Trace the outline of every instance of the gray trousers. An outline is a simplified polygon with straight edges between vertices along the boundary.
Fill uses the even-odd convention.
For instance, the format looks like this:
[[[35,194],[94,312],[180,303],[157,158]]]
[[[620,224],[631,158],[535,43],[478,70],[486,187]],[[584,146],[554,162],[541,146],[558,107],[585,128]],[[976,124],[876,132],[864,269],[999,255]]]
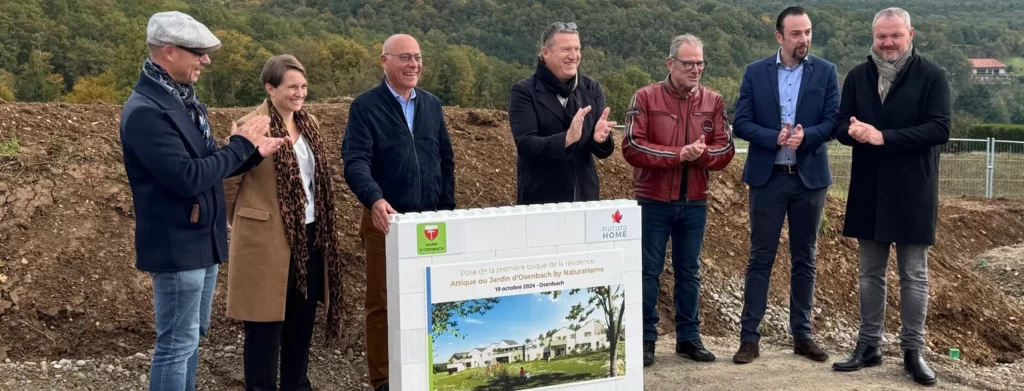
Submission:
[[[922,349],[924,345],[924,330],[927,313],[929,294],[927,259],[928,245],[896,243],[897,264],[899,271],[901,332],[900,337],[902,351]],[[880,346],[884,328],[887,295],[886,274],[891,243],[860,239],[860,311],[861,321],[859,335],[859,341],[872,346]]]

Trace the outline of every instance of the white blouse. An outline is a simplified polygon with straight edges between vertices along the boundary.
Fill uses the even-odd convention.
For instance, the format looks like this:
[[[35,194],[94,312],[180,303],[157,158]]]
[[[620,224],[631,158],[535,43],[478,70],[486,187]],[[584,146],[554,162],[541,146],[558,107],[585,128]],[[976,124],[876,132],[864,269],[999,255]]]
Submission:
[[[315,221],[314,187],[315,167],[315,158],[310,147],[305,140],[304,136],[300,134],[298,140],[294,145],[294,149],[297,159],[304,190],[307,198],[307,203],[305,212],[306,216],[305,223],[308,224]]]

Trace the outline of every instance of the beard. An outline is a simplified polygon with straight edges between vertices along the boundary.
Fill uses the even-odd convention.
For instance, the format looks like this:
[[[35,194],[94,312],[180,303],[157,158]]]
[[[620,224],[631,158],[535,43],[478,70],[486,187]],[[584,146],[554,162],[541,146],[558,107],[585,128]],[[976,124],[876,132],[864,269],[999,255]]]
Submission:
[[[798,61],[799,62],[801,62],[806,59],[809,54],[809,46],[805,46],[807,47],[802,47],[794,48],[792,54],[792,58]],[[801,49],[805,49],[804,53],[802,55],[799,53]]]

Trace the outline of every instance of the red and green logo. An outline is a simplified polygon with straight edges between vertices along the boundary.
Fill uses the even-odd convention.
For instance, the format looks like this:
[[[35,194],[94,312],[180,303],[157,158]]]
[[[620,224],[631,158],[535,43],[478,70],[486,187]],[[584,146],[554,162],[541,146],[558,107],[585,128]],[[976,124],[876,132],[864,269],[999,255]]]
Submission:
[[[437,223],[423,223],[417,225],[417,255],[428,255],[443,254],[447,252],[446,239],[446,231],[444,221]]]

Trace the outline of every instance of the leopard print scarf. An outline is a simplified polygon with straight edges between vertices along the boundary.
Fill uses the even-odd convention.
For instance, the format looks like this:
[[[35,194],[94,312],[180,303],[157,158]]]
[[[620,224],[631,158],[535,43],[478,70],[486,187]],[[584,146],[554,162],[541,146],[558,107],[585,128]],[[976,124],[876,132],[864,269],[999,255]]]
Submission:
[[[293,114],[294,122],[299,131],[305,138],[315,157],[314,192],[316,231],[315,245],[320,250],[328,277],[328,286],[330,306],[327,310],[327,343],[340,337],[342,314],[342,263],[335,234],[336,221],[334,196],[327,156],[319,130],[319,123],[303,109]],[[294,148],[291,143],[285,143],[274,156],[278,194],[285,234],[293,256],[296,286],[308,300],[307,283],[307,264],[309,257],[305,225],[306,197]],[[287,138],[289,134],[282,117],[272,103],[268,101],[270,124],[270,137]]]

